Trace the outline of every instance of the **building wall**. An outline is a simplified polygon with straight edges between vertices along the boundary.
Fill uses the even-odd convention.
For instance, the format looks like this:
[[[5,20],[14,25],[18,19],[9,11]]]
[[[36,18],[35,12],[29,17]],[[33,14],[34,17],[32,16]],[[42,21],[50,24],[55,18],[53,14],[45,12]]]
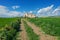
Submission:
[[[26,13],[25,12],[24,17],[35,18],[36,16],[34,14],[30,13]]]

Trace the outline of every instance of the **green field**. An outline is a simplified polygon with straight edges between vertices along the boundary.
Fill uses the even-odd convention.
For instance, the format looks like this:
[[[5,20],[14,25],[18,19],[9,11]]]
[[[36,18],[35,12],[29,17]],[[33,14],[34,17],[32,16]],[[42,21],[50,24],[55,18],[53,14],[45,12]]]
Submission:
[[[13,22],[17,20],[19,18],[0,18],[0,28],[5,26],[6,24],[8,25],[12,24],[10,23]]]
[[[0,18],[0,40],[16,40],[16,35],[17,33],[20,29],[21,18]]]
[[[21,18],[0,18],[0,39],[3,38],[3,40],[18,40],[16,38],[16,34],[17,34],[20,28],[21,20]],[[50,17],[52,18],[48,17],[50,18],[46,17],[48,18],[26,18],[27,20],[33,23],[37,26],[42,29],[43,32],[49,35],[55,36],[59,38],[57,39],[60,40],[60,18],[56,18],[52,17],[54,18]],[[23,21],[25,29],[26,29],[27,35],[29,38],[29,40],[39,40],[39,35],[36,35],[33,30],[33,29],[28,26],[30,25],[26,25],[28,24],[24,21]]]
[[[60,36],[60,18],[52,18],[48,17],[50,18],[46,17],[48,18],[31,18],[27,19],[31,22],[32,22],[42,29],[45,33],[53,36]]]

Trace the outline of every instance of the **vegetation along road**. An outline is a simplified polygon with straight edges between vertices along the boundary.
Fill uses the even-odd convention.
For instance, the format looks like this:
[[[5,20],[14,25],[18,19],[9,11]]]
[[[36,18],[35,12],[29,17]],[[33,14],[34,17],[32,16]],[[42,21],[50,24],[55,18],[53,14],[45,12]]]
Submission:
[[[47,18],[47,19],[46,18],[44,19],[44,18],[41,18],[39,19],[39,18],[34,19],[34,18],[31,18],[30,19],[28,18],[26,19],[26,18],[0,18],[1,19],[0,25],[1,27],[0,27],[0,40],[60,40],[60,36],[58,36],[60,32],[59,31],[60,30],[59,28],[55,28],[57,26],[57,27],[60,25],[58,24],[58,26],[57,26],[57,24],[56,24],[56,26],[52,26],[52,27],[50,25],[53,25],[54,24],[55,25],[54,23],[55,23],[56,20],[56,23],[59,23],[60,20],[58,20],[58,18],[57,19],[53,19],[52,18],[51,19],[49,18],[49,19]],[[54,27],[53,29],[52,27]],[[49,22],[52,22],[52,23]],[[53,20],[55,20],[53,21]],[[47,21],[46,21],[47,20]],[[58,20],[58,21],[57,20]],[[4,22],[3,22],[4,21]],[[4,24],[3,24],[4,23]],[[44,24],[45,23],[45,24]],[[50,24],[49,24],[50,23]],[[53,24],[52,23],[53,23]],[[47,24],[47,25],[46,25]],[[49,25],[48,24],[49,24]],[[55,28],[55,29],[54,28]],[[54,29],[54,30],[53,30]],[[54,34],[53,34],[54,33]]]

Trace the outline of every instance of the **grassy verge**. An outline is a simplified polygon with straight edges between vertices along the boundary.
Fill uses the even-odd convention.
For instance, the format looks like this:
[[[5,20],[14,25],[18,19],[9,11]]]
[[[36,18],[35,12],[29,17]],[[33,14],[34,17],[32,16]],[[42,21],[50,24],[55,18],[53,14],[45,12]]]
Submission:
[[[24,25],[28,36],[29,38],[29,40],[39,40],[39,36],[34,33],[32,28],[29,27],[25,21],[24,20]]]

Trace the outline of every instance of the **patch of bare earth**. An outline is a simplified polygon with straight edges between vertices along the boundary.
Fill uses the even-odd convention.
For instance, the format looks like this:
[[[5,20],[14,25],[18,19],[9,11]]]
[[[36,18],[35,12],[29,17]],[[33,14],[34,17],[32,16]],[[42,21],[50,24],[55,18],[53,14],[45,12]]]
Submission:
[[[28,40],[27,34],[25,30],[25,28],[22,20],[21,22],[21,29],[20,36],[20,40]]]
[[[51,36],[44,33],[43,32],[39,27],[37,27],[33,24],[25,20],[27,23],[33,30],[38,36],[39,34],[39,38],[41,39],[38,40],[56,40],[56,37],[55,36]]]

